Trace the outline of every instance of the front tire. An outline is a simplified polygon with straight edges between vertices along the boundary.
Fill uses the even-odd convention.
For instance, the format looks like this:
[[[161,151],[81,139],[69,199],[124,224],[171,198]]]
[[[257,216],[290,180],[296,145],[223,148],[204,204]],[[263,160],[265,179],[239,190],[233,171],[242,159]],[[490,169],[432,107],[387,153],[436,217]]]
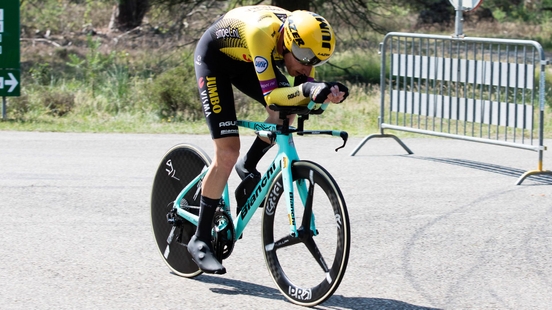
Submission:
[[[295,304],[312,307],[326,300],[331,297],[339,285],[344,275],[347,266],[350,248],[350,227],[348,215],[344,199],[338,186],[335,181],[327,171],[318,164],[307,161],[293,162],[292,171],[295,189],[294,204],[295,218],[299,233],[298,237],[290,237],[290,221],[287,214],[286,199],[290,198],[284,191],[282,180],[282,174],[278,175],[270,188],[262,219],[263,226],[262,233],[263,250],[267,266],[274,281],[283,295]],[[306,185],[307,190],[305,204],[304,205],[296,187]],[[318,235],[313,236],[310,227],[311,212],[314,216]]]

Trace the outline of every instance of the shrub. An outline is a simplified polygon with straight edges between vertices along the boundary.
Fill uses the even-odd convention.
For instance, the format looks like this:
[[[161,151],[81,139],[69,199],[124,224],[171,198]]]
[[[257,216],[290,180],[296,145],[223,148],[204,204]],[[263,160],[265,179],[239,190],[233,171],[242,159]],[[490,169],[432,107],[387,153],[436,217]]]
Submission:
[[[195,72],[193,66],[185,63],[178,66],[163,73],[153,80],[153,82],[150,86],[151,100],[159,104],[159,115],[162,119],[183,120],[197,120],[203,117],[200,101],[195,79]]]
[[[47,108],[48,114],[59,117],[63,116],[70,112],[75,106],[75,94],[71,93],[60,90],[53,89],[48,91],[44,91],[40,100],[42,105]]]
[[[18,97],[13,97],[8,100],[7,99],[6,114],[12,119],[23,119],[32,109],[28,94],[23,93]]]

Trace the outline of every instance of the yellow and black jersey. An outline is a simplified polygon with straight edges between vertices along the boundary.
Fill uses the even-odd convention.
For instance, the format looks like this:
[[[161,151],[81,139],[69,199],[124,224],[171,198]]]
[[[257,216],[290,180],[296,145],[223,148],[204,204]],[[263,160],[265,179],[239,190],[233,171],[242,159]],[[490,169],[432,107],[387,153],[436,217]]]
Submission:
[[[276,76],[274,61],[282,60],[283,56],[278,53],[276,46],[280,36],[280,31],[283,24],[290,12],[279,7],[260,5],[262,6],[249,6],[241,7],[231,10],[214,23],[208,31],[212,39],[211,43],[221,52],[234,60],[253,63],[265,100],[267,104],[275,103],[298,104],[309,100],[296,92],[301,90],[300,86],[279,88]],[[314,67],[309,78],[314,78]]]

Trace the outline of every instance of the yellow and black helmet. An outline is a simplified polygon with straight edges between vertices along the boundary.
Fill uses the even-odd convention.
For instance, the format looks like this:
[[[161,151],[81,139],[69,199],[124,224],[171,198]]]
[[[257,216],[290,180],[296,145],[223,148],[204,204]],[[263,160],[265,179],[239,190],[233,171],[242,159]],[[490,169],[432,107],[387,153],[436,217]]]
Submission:
[[[302,64],[316,66],[324,63],[330,59],[335,49],[335,35],[331,26],[325,18],[313,12],[298,10],[291,13],[287,18],[284,24],[284,44],[286,49],[291,52],[296,59]]]

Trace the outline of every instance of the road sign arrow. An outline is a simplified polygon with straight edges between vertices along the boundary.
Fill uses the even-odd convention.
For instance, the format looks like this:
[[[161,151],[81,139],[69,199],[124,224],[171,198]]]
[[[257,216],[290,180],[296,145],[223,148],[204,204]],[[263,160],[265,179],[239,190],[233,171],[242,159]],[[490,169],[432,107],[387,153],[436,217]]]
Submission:
[[[10,78],[9,80],[4,81],[4,83],[6,86],[10,86],[10,88],[8,90],[8,92],[13,92],[13,91],[19,83],[15,77],[12,73],[8,73],[8,74]]]

